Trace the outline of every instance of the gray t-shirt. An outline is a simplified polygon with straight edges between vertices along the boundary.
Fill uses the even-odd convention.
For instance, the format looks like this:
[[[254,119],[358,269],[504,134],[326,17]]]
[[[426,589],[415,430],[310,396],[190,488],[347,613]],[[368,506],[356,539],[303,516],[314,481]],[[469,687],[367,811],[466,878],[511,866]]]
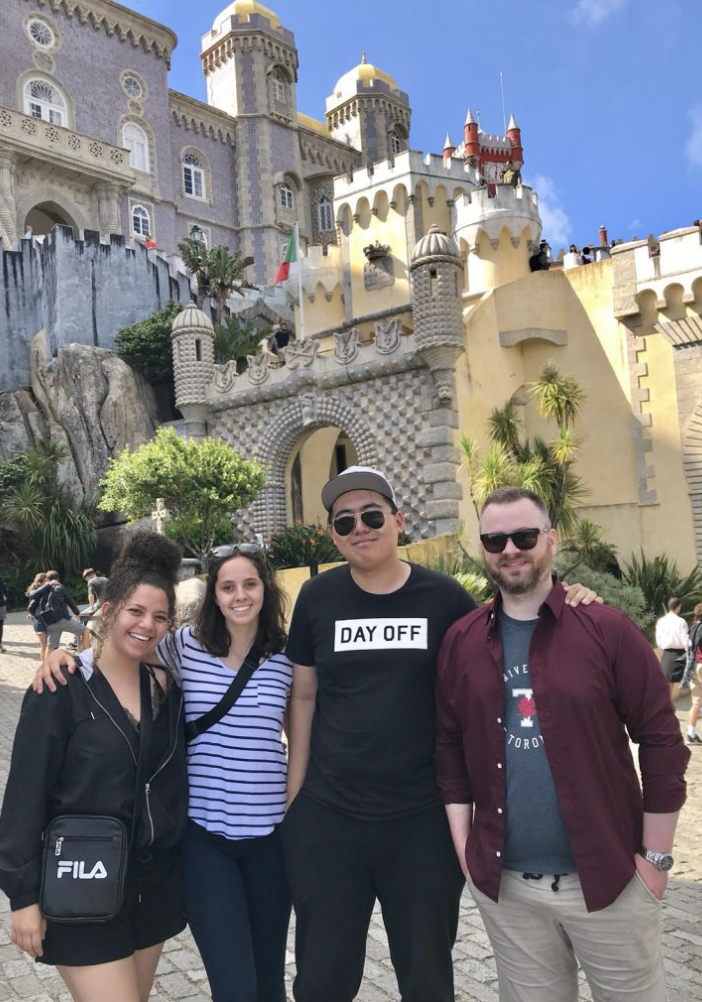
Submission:
[[[503,855],[503,868],[523,872],[550,874],[575,872],[575,867],[540,729],[536,705],[529,675],[529,644],[538,620],[517,621],[500,611],[499,624],[502,645],[505,692],[504,722],[505,726],[506,802],[505,845]]]
[[[89,595],[93,595],[95,599],[95,606],[99,607],[102,603],[108,582],[107,578],[103,576],[96,576],[88,582],[88,589]]]

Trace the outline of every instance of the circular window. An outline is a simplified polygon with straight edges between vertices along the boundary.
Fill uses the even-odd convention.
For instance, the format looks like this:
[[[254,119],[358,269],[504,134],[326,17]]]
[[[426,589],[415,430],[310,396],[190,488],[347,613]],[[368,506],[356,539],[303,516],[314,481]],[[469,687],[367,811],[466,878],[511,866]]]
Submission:
[[[138,99],[142,96],[143,92],[142,86],[138,79],[132,75],[126,75],[123,79],[123,87],[126,93],[132,98]]]
[[[47,23],[38,19],[32,19],[28,25],[29,34],[32,40],[39,46],[43,48],[49,48],[53,46],[55,41],[55,36],[53,31]]]

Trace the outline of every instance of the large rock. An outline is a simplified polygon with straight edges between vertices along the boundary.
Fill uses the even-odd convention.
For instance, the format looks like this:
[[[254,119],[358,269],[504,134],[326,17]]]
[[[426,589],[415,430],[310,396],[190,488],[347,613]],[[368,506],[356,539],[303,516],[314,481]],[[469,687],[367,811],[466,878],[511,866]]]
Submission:
[[[71,457],[61,468],[61,479],[76,497],[94,494],[111,458],[119,454],[126,445],[134,448],[153,438],[157,425],[157,409],[153,391],[147,382],[110,350],[75,344],[59,350],[55,358],[49,354],[44,332],[39,332],[31,343],[31,391],[24,389],[0,393],[0,460],[31,448],[43,438],[64,445]]]

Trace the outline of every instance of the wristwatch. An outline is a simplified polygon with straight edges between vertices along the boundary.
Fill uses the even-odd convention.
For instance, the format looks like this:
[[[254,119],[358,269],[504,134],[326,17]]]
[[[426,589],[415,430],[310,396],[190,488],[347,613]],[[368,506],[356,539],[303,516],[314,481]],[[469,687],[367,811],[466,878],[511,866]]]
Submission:
[[[666,872],[670,870],[674,863],[673,856],[669,853],[653,851],[642,846],[639,851],[640,856],[651,864],[657,869],[662,872]]]

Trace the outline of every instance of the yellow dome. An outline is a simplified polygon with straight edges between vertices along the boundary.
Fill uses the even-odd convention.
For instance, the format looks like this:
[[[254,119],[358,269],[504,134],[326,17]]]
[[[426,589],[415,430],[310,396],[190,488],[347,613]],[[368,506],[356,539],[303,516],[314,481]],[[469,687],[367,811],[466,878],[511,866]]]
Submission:
[[[297,116],[299,125],[316,132],[329,138],[330,132],[324,123],[319,120],[304,114],[298,111]]]
[[[217,16],[213,28],[217,31],[222,21],[231,16],[236,16],[242,21],[249,21],[251,14],[258,14],[266,18],[270,21],[272,29],[280,27],[280,21],[277,15],[271,10],[255,0],[236,0]]]
[[[341,77],[334,88],[334,94],[338,97],[345,96],[349,93],[356,93],[356,85],[359,81],[366,85],[370,85],[373,80],[379,80],[385,83],[393,90],[398,90],[398,86],[394,78],[377,67],[367,62],[363,56],[362,62]]]

